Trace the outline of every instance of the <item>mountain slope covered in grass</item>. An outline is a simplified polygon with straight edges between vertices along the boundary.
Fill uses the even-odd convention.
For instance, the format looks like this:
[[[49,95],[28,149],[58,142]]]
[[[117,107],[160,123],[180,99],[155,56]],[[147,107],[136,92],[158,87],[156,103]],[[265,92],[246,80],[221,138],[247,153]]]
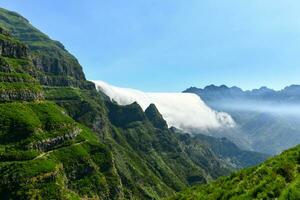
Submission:
[[[249,168],[235,173],[230,176],[220,178],[216,181],[208,185],[196,186],[181,193],[171,199],[182,199],[180,200],[188,199],[190,200],[195,199],[213,199],[211,200],[220,199],[250,199],[266,199],[295,200],[300,198],[300,145],[284,152],[280,155],[266,161],[262,164],[255,167]]]
[[[201,140],[194,143],[192,148],[187,141],[192,141],[190,136],[183,140],[181,134],[168,129],[164,120],[157,111],[156,107],[152,104],[144,113],[139,105],[135,103],[125,106],[120,106],[112,102],[103,94],[96,91],[94,84],[86,80],[79,64],[75,58],[65,50],[59,42],[54,41],[33,27],[26,19],[14,12],[0,9],[0,142],[0,199],[158,199],[172,195],[176,192],[196,183],[206,183],[222,175],[228,174],[236,168]],[[260,159],[252,158],[255,163],[262,161],[266,157],[262,155]]]

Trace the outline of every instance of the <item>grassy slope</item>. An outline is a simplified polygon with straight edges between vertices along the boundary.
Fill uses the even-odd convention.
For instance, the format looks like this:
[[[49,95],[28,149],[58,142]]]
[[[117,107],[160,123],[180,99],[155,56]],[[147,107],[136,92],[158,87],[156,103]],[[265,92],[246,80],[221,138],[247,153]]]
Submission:
[[[193,183],[205,183],[215,177],[229,172],[229,167],[205,145],[197,144],[196,150],[189,152],[185,143],[180,140],[179,135],[172,132],[165,128],[159,129],[154,127],[142,111],[140,107],[135,104],[123,107],[114,104],[108,101],[105,96],[99,93],[85,80],[80,66],[74,57],[67,52],[60,43],[53,41],[30,25],[26,20],[17,14],[1,9],[0,14],[0,25],[12,32],[11,41],[18,43],[23,42],[29,46],[28,57],[17,58],[8,56],[1,56],[0,95],[7,95],[0,104],[0,199],[77,199],[81,198],[102,199],[157,199],[171,195]],[[198,163],[203,161],[208,167],[204,168]]]
[[[14,37],[21,41],[25,44],[28,45],[31,51],[31,56],[34,62],[42,68],[44,69],[44,71],[50,74],[60,75],[80,80],[84,79],[84,75],[82,71],[81,67],[75,57],[74,57],[65,50],[64,46],[60,43],[52,40],[47,36],[34,27],[24,18],[16,13],[0,8],[1,15],[0,18],[0,26],[6,28],[12,33]]]
[[[228,177],[221,178],[210,184],[191,188],[179,194],[172,199],[213,199],[254,199],[300,199],[300,145],[284,152],[280,155],[268,160],[259,166],[243,170],[239,172],[235,173]]]
[[[71,117],[67,115],[65,110],[53,102],[44,99],[44,91],[38,80],[32,76],[32,71],[39,71],[34,65],[29,57],[18,58],[7,56],[0,56],[0,94],[1,98],[0,109],[0,199],[78,199],[86,196],[105,199],[119,194],[113,190],[118,188],[118,176],[112,162],[113,161],[111,152],[105,147],[91,130],[75,121]],[[20,43],[17,39],[7,36],[0,38],[0,40],[5,41],[9,38],[14,43]],[[11,49],[18,48],[18,46],[10,43],[5,48]]]

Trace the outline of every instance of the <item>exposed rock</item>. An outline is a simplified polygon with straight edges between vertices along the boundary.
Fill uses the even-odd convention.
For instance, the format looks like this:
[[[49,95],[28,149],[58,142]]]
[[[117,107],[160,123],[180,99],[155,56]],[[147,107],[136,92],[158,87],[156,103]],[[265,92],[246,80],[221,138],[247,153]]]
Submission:
[[[145,111],[145,113],[150,122],[152,123],[154,127],[161,129],[167,128],[168,127],[166,122],[163,118],[163,117],[159,112],[155,105],[154,104],[150,104],[148,108]]]
[[[15,82],[28,83],[38,83],[37,80],[36,80],[29,76],[18,76],[15,74],[8,73],[4,73],[0,75],[0,82],[4,82],[11,83]]]
[[[26,58],[28,56],[27,47],[24,45],[20,43],[8,40],[5,40],[0,38],[0,55],[9,57],[20,58]]]
[[[32,59],[35,66],[45,72],[54,75],[58,75],[67,77],[68,76],[72,77],[78,80],[83,80],[84,76],[82,72],[79,64],[74,60],[69,60],[63,59],[63,55],[61,55],[58,51],[56,55],[38,55],[33,57]],[[52,49],[50,50],[49,48],[49,51],[53,51]],[[80,68],[80,72],[78,69],[76,68]]]
[[[28,101],[39,100],[44,99],[44,95],[43,95],[42,91],[36,92],[29,90],[0,90],[0,102],[15,101]]]
[[[82,129],[77,128],[73,128],[75,129],[71,132],[64,135],[53,138],[46,139],[38,142],[37,143],[32,145],[33,147],[34,148],[35,148],[42,151],[46,151],[60,144],[61,144],[66,141],[71,140],[75,138],[80,134],[81,130]]]
[[[67,87],[65,86],[72,87],[77,87],[83,89],[95,89],[95,85],[91,82],[85,81],[77,80],[71,77],[63,76],[53,76],[41,75],[37,77],[42,85],[48,86],[63,87]]]
[[[109,116],[110,120],[114,125],[122,127],[130,126],[131,123],[144,121],[145,120],[147,119],[141,107],[135,102],[129,105],[124,106],[120,106],[114,103],[110,103],[109,101],[108,105],[109,109]]]

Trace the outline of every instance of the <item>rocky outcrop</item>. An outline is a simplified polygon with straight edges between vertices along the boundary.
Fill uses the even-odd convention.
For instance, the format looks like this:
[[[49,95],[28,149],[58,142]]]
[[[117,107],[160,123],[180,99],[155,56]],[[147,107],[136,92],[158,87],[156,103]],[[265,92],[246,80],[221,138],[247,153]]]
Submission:
[[[30,74],[23,72],[27,70],[24,66],[30,65],[28,57],[28,51],[26,46],[11,36],[8,31],[0,27],[0,102],[17,101],[28,101],[39,100],[43,99],[43,94],[42,89],[37,80],[33,78]],[[13,58],[19,59],[17,60]]]
[[[42,55],[38,55],[38,54],[32,58],[33,63],[35,66],[43,71],[52,75],[65,76],[65,77],[69,76],[74,78],[75,79],[80,80],[84,80],[84,76],[81,70],[81,66],[78,64],[77,60],[68,58],[69,56],[63,54],[67,54],[65,52],[63,53],[57,48],[50,48],[50,47],[44,52],[51,52],[54,54],[52,55],[48,55],[44,54]],[[42,50],[39,48],[31,47],[31,49],[35,51],[38,50]]]
[[[168,127],[166,121],[164,120],[162,115],[160,114],[158,110],[154,104],[150,104],[148,108],[145,111],[145,113],[150,122],[152,123],[154,127],[161,129],[169,128]]]
[[[58,76],[40,75],[36,78],[41,82],[39,83],[46,86],[61,87],[77,87],[83,89],[89,89],[87,90],[95,89],[95,87],[93,83],[92,82],[77,80],[71,77],[63,76]]]
[[[16,73],[1,73],[0,71],[0,82],[4,82],[11,83],[15,82],[28,83],[38,83],[37,80],[36,80],[30,76],[26,74]]]
[[[0,55],[8,57],[19,58],[25,58],[28,56],[27,47],[24,45],[16,41],[11,40],[8,38],[4,38],[8,36],[0,35]]]
[[[44,99],[44,95],[43,95],[42,91],[33,91],[29,89],[27,90],[12,90],[0,89],[0,102],[17,101],[31,101]]]
[[[51,138],[40,141],[32,145],[32,147],[41,151],[45,151],[49,150],[58,145],[62,144],[66,141],[71,140],[75,138],[80,134],[81,130],[82,129],[76,128],[74,130],[69,133],[68,133],[64,135],[58,136],[54,138]]]
[[[108,102],[107,105],[109,109],[109,118],[112,123],[117,126],[121,127],[125,127],[130,126],[131,123],[144,121],[145,120],[147,119],[144,112],[143,111],[139,104],[135,102],[129,105],[124,106],[120,106],[114,103]]]

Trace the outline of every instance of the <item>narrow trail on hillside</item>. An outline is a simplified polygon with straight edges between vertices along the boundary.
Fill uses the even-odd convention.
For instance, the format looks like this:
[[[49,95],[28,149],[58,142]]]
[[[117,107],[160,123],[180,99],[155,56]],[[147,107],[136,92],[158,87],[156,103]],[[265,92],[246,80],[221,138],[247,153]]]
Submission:
[[[44,157],[50,154],[55,151],[57,151],[63,148],[68,148],[70,147],[79,145],[83,143],[87,142],[87,140],[85,140],[83,141],[69,145],[70,146],[65,146],[55,149],[45,152],[42,153],[33,159],[31,160],[36,160],[40,158]]]
[[[79,142],[71,144],[72,145],[60,147],[46,152],[43,152],[34,158],[29,160],[25,160],[11,161],[4,161],[0,162],[1,163],[14,163],[18,162],[16,163],[27,162],[33,160],[35,160],[45,157],[54,152],[60,150],[64,148],[68,148],[74,146],[76,146],[82,144],[86,142],[88,142],[88,140],[84,140],[84,141]]]

